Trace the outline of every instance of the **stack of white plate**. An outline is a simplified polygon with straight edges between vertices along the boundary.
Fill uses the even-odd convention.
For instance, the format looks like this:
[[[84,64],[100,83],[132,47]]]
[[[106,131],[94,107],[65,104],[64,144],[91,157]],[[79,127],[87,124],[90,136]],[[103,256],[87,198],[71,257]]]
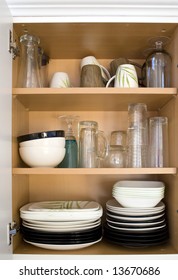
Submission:
[[[106,204],[106,222],[104,228],[104,236],[109,241],[116,244],[134,248],[139,247],[152,246],[159,245],[166,242],[168,239],[168,227],[166,218],[165,205],[162,200],[165,188],[164,183],[155,181],[154,182],[144,181],[120,181],[115,184],[112,192],[114,199],[109,200]]]
[[[122,206],[127,207],[139,208],[142,207],[153,207],[157,205],[164,197],[165,186],[162,182],[156,181],[119,181],[113,186],[112,195]]]
[[[102,239],[102,230],[101,219],[103,212],[101,205],[94,201],[44,201],[42,202],[36,202],[27,204],[20,208],[20,216],[22,219],[21,231],[25,242],[29,243],[35,246],[47,249],[62,250],[78,249],[90,246],[98,242]]]

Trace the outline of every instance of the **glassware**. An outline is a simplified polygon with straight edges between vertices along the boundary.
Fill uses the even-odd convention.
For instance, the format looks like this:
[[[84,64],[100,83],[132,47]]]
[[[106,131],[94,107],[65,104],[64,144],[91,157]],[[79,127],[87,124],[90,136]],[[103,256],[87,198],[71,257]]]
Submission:
[[[152,167],[168,167],[168,118],[166,117],[152,117],[150,118],[149,119],[149,166]]]
[[[148,139],[148,135],[147,114],[147,108],[146,104],[142,103],[136,103],[134,104],[130,104],[128,107],[128,125],[127,136],[128,154],[127,163],[128,167],[133,167],[138,168],[143,167],[147,167],[147,159]]]
[[[146,60],[146,81],[147,87],[160,87],[164,88],[165,87],[170,87],[171,83],[171,57],[169,53],[163,49],[163,46],[166,40],[165,39],[160,37],[161,38],[154,38],[153,41],[155,40],[155,45],[154,49],[148,56]]]
[[[21,55],[21,59],[20,68],[18,79],[18,87],[27,88],[41,87],[41,83],[39,70],[38,55],[38,46],[40,42],[39,38],[32,35],[27,34],[20,36],[20,41],[22,49]]]
[[[98,123],[94,121],[83,121],[79,122],[79,167],[86,168],[95,168],[100,166],[100,161],[105,158],[107,149],[107,141],[103,131],[98,130]]]
[[[127,132],[125,131],[121,131],[117,130],[119,131],[112,131],[111,134],[110,141],[110,145],[117,145],[124,146],[125,148],[126,144]]]
[[[49,60],[49,56],[46,55],[44,51],[41,47],[38,47],[38,60],[40,72],[41,86],[44,87],[48,87],[48,68]]]
[[[74,135],[73,129],[73,125],[74,121],[78,120],[79,117],[75,115],[63,115],[58,117],[62,119],[66,122],[67,126],[67,131],[65,132],[65,136],[66,144],[65,142],[66,153],[64,159],[58,167],[63,168],[77,168],[78,166],[78,146],[77,141]]]
[[[108,152],[105,161],[105,167],[116,168],[121,168],[126,167],[126,150],[123,146],[119,145],[110,145],[108,148]]]

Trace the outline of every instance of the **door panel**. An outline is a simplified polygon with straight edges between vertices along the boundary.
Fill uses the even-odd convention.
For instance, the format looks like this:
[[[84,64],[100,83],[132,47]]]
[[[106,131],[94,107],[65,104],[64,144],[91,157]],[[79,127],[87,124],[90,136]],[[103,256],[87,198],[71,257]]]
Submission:
[[[7,227],[8,223],[12,221],[11,213],[12,207],[12,198],[11,200],[12,193],[11,180],[12,182],[11,161],[11,143],[12,139],[11,134],[12,112],[11,108],[12,100],[11,102],[12,82],[12,56],[8,50],[8,45],[9,29],[13,30],[12,29],[12,18],[9,11],[5,0],[1,0],[0,3],[0,68],[0,259],[8,259],[12,257],[11,250],[13,249],[7,243]]]

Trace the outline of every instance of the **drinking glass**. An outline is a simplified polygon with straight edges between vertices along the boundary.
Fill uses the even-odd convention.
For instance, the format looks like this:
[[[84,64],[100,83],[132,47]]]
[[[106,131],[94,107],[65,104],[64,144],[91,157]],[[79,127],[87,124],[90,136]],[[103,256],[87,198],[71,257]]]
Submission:
[[[133,103],[135,104],[130,104],[128,107],[128,123],[127,138],[128,152],[127,163],[128,167],[133,167],[138,168],[143,167],[147,167],[147,159],[148,139],[148,135],[147,114],[147,108],[146,104],[142,103]]]
[[[98,123],[94,121],[83,121],[79,122],[79,167],[84,168],[95,168],[100,166],[100,160],[104,159],[106,155],[107,145],[107,140],[105,136],[103,131],[98,130]]]
[[[118,131],[112,131],[111,134],[110,141],[110,145],[117,145],[124,146],[125,148],[126,144],[127,133],[126,131],[122,131],[116,130]]]
[[[166,117],[152,117],[150,118],[149,119],[149,163],[150,167],[167,167],[169,163],[168,160],[168,118]]]

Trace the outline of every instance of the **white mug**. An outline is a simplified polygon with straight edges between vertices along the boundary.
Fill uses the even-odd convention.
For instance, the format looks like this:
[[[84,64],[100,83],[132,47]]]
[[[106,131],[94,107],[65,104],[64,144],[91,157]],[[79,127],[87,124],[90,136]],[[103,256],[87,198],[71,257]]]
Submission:
[[[117,70],[116,75],[115,75],[107,82],[106,87],[107,87],[110,85],[111,81],[115,79],[114,83],[114,87],[121,88],[134,88],[138,87],[138,79],[136,70],[134,66],[135,65],[129,64],[123,64],[119,66],[118,66]]]
[[[52,77],[50,83],[50,87],[53,88],[65,88],[70,87],[70,82],[68,74],[64,72],[55,72]]]
[[[108,81],[111,77],[109,72],[104,66],[100,65],[100,64],[94,56],[86,56],[88,57],[84,57],[81,61],[81,70],[83,66],[90,64],[97,65],[99,66],[101,70],[102,76],[104,79],[104,80]]]

